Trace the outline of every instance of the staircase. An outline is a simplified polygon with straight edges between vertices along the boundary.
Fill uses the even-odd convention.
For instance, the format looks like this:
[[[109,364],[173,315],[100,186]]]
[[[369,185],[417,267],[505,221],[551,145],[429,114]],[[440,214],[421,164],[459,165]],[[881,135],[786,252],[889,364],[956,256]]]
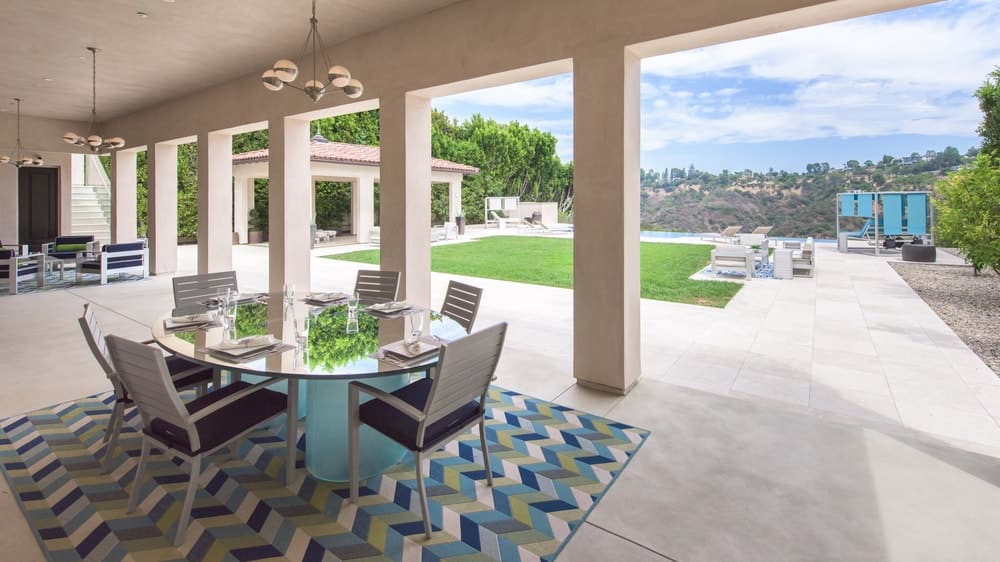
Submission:
[[[111,206],[110,181],[97,156],[87,155],[84,162],[84,173],[80,174],[82,182],[78,183],[74,181],[72,188],[72,233],[77,234],[93,234],[98,241],[102,244],[110,243]],[[79,176],[74,173],[74,180]]]

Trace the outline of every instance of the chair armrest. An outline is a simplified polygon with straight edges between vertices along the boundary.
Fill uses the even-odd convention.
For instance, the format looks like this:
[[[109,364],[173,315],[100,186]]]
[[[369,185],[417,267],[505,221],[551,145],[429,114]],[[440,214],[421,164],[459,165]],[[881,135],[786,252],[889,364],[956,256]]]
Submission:
[[[363,392],[379,399],[411,418],[418,422],[424,419],[424,413],[411,405],[396,397],[382,390],[357,381],[354,381],[349,384],[349,393],[356,395],[360,392]]]
[[[41,246],[41,253],[45,255],[48,255],[52,250],[56,243],[52,242],[48,242],[50,243],[43,243]]]
[[[286,377],[279,377],[261,382],[236,392],[217,402],[193,414],[189,417],[189,421],[193,423],[247,396],[264,388],[286,380]]]

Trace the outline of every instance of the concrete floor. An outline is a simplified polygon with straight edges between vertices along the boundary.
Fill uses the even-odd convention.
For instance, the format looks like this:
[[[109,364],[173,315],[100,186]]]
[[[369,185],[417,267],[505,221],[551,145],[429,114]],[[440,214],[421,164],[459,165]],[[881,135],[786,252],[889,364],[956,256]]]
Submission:
[[[608,396],[572,384],[572,291],[485,280],[470,280],[485,289],[479,325],[507,319],[511,326],[497,384],[652,430],[653,435],[559,558],[569,560],[992,560],[1000,548],[1000,471],[995,470],[1000,432],[992,414],[1000,414],[1000,383],[882,260],[820,250],[816,279],[752,280],[724,310],[643,300],[643,379],[628,397]],[[145,281],[0,297],[1,368],[6,392],[0,394],[0,418],[107,389],[109,385],[86,348],[75,320],[86,301],[99,305],[98,316],[106,331],[137,338],[147,338],[149,325],[171,306],[170,279],[161,276]],[[0,497],[0,544],[6,560],[43,560],[4,483]],[[266,278],[266,248],[238,247],[233,250],[242,289],[262,289]],[[313,263],[313,289],[336,290],[352,286],[358,265],[321,259]],[[194,270],[194,248],[184,246],[179,253],[182,273]],[[433,302],[442,300],[449,275],[433,275]]]

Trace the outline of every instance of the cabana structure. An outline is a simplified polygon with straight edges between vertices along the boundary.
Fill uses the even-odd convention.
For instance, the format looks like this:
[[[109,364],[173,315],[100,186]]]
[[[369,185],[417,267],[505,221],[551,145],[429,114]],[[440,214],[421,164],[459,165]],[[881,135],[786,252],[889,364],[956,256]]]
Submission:
[[[318,134],[310,138],[310,175],[311,179],[310,216],[315,219],[316,182],[325,181],[351,183],[351,231],[360,243],[369,242],[370,232],[375,223],[374,189],[380,178],[381,153],[379,146],[372,146],[333,142]],[[262,149],[233,156],[233,173],[234,231],[238,237],[238,243],[248,243],[248,219],[250,210],[254,208],[254,179],[269,177],[269,149]],[[448,184],[449,222],[455,222],[455,218],[461,211],[462,180],[466,176],[480,173],[478,168],[437,158],[431,158],[431,182],[437,184]]]
[[[853,191],[839,194],[837,198],[837,238],[841,251],[847,251],[848,240],[863,240],[875,246],[875,255],[879,254],[880,248],[886,237],[930,237],[933,231],[934,214],[930,199],[931,191],[885,192],[867,192]],[[858,217],[867,219],[859,231],[842,231],[841,224],[843,217]]]

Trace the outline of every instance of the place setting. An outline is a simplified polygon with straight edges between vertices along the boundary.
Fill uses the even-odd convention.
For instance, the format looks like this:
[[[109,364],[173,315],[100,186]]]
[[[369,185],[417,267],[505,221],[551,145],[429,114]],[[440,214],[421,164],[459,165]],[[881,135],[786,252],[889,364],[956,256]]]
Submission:
[[[407,317],[408,330],[404,331],[404,338],[382,346],[370,356],[381,361],[385,361],[402,368],[418,365],[438,355],[442,342],[434,336],[424,336],[424,314],[412,314]]]
[[[199,329],[205,330],[216,327],[223,326],[217,311],[211,311],[205,313],[191,314],[165,318],[163,321],[164,330],[169,333],[181,331],[189,331]]]
[[[284,343],[268,333],[267,335],[249,336],[236,339],[225,339],[220,343],[206,347],[202,350],[209,354],[227,361],[241,363],[251,361],[272,354],[285,352],[296,348],[296,346]]]

